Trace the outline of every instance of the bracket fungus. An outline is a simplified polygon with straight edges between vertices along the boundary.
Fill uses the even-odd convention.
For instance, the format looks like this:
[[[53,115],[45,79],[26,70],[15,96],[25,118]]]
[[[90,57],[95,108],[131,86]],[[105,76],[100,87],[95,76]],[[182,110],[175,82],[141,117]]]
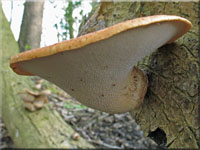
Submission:
[[[45,90],[38,93],[39,92],[34,92],[28,89],[25,89],[25,91],[19,93],[19,97],[20,96],[24,103],[25,108],[26,108],[30,111],[36,111],[36,110],[41,108],[45,105],[44,104],[48,102],[48,97],[47,99],[48,91]]]
[[[154,16],[142,17],[116,24],[101,30],[94,32],[69,40],[65,41],[49,46],[23,52],[11,58],[10,62],[10,66],[18,75],[37,75],[55,84],[63,89],[73,97],[85,105],[98,110],[110,113],[123,113],[134,109],[142,103],[147,89],[147,78],[145,74],[134,66],[139,60],[148,55],[158,48],[165,44],[171,43],[188,31],[191,27],[191,24],[188,20],[178,16],[164,15],[156,15]]]

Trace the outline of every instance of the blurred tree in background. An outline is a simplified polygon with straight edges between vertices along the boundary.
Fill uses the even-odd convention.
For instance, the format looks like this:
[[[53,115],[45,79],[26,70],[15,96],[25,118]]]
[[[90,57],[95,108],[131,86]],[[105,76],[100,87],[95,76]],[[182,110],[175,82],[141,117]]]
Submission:
[[[26,50],[33,49],[40,47],[41,36],[42,32],[42,24],[43,14],[44,4],[44,0],[36,1],[31,1],[27,0],[24,5],[24,12],[21,27],[19,38],[18,42],[19,46],[21,52]]]

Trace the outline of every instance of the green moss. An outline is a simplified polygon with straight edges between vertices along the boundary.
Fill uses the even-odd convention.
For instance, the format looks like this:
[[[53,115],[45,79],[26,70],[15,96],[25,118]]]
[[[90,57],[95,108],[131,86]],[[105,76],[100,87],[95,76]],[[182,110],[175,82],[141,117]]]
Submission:
[[[0,101],[2,113],[2,118],[16,147],[19,148],[76,148],[80,147],[84,148],[88,147],[92,148],[92,146],[86,142],[83,138],[80,138],[80,141],[74,141],[70,138],[74,131],[70,126],[66,124],[56,111],[52,109],[47,105],[39,111],[33,112],[29,112],[24,108],[23,103],[18,94],[18,93],[26,88],[30,89],[33,87],[33,83],[30,79],[30,77],[20,76],[14,73],[9,66],[10,56],[16,55],[19,51],[18,45],[10,29],[9,24],[4,15],[0,4],[0,20],[1,26],[0,30],[1,40],[1,45],[0,49],[1,55],[1,79],[2,97]]]

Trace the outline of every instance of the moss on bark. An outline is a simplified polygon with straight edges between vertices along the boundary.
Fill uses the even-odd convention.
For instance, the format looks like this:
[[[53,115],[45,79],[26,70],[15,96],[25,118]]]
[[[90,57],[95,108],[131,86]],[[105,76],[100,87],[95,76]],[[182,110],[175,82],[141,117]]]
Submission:
[[[22,101],[19,96],[19,92],[24,90],[24,88],[32,88],[32,81],[27,77],[19,76],[10,69],[9,64],[10,56],[14,55],[19,52],[18,46],[10,29],[9,24],[6,19],[3,13],[2,8],[0,2],[0,21],[1,25],[0,29],[1,41],[1,45],[0,49],[1,55],[1,94],[2,94],[0,102],[1,106],[1,113],[3,121],[8,129],[9,133],[13,140],[16,147],[21,148],[94,148],[86,141],[80,137],[79,140],[73,140],[72,136],[75,132],[69,125],[64,122],[57,112],[48,105],[42,109],[38,111],[32,112],[27,111],[24,107]]]

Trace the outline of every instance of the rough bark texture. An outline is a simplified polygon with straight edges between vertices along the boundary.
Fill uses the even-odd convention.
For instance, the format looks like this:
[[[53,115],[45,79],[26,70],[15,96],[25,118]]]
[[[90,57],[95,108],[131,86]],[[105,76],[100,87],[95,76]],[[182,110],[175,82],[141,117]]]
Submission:
[[[9,133],[13,140],[16,147],[21,148],[94,148],[81,137],[77,140],[73,140],[72,136],[75,132],[70,126],[65,123],[59,115],[52,107],[48,105],[42,109],[38,111],[32,112],[27,111],[24,107],[22,101],[19,96],[19,92],[24,90],[24,88],[32,88],[31,84],[33,84],[29,78],[16,75],[9,67],[9,59],[11,55],[15,55],[19,50],[18,46],[10,29],[9,24],[6,19],[2,11],[1,4],[0,2],[0,19],[1,25],[0,29],[1,41],[1,45],[0,49],[1,55],[1,83],[0,88],[1,86],[2,94],[0,101],[0,107],[2,111],[1,113],[3,121],[8,129]]]
[[[145,133],[146,136],[150,136],[152,138],[159,144],[163,144],[171,148],[196,148],[200,147],[199,128],[200,130],[199,113],[198,86],[200,77],[199,64],[199,42],[198,40],[199,32],[198,28],[199,24],[198,16],[199,10],[199,6],[198,2],[125,2],[121,3],[117,2],[103,2],[89,20],[84,24],[80,30],[79,36],[91,32],[104,28],[123,21],[143,16],[147,16],[151,15],[160,14],[177,15],[186,18],[192,22],[193,26],[191,30],[181,38],[172,44],[163,46],[154,52],[154,53],[140,61],[137,66],[146,72],[149,80],[148,91],[143,104],[138,109],[131,112],[132,115]]]
[[[44,0],[36,1],[29,1],[29,0],[25,2],[24,9],[23,19],[22,21],[20,33],[18,42],[20,50],[21,51],[26,51],[24,50],[34,49],[40,47],[41,36],[42,30],[42,20],[43,16]]]

